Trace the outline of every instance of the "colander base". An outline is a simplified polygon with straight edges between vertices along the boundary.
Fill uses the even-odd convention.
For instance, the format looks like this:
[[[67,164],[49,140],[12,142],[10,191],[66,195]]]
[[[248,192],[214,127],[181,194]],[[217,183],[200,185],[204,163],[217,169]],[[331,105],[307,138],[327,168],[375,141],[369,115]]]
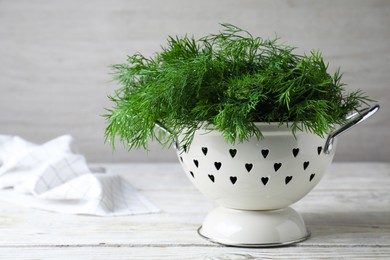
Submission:
[[[210,212],[206,217],[202,225],[198,230],[199,235],[212,242],[228,246],[243,247],[272,247],[289,245],[306,240],[310,235],[301,216],[293,209],[289,207],[283,209],[266,211],[260,210],[241,210],[218,207]]]

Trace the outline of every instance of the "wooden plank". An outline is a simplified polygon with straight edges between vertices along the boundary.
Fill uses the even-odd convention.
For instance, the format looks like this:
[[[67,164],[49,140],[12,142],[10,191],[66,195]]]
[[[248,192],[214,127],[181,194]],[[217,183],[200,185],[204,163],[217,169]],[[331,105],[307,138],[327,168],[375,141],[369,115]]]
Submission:
[[[126,258],[137,259],[148,256],[157,259],[229,259],[271,258],[276,255],[280,258],[301,259],[315,256],[319,259],[328,257],[367,258],[375,257],[382,258],[390,257],[390,192],[389,188],[390,164],[366,163],[335,163],[317,187],[303,199],[292,206],[302,214],[312,235],[308,240],[292,247],[268,249],[241,249],[222,247],[208,242],[197,235],[196,230],[209,210],[214,207],[213,203],[204,198],[190,183],[178,164],[105,165],[112,171],[120,173],[137,188],[145,196],[162,209],[162,213],[110,218],[60,214],[25,208],[14,204],[0,202],[0,259],[24,259],[55,256],[60,254],[79,259],[93,255],[93,259],[109,259],[104,257],[111,255],[116,259]]]
[[[188,203],[177,205],[174,201],[177,196],[182,195],[184,200],[197,196],[187,196],[183,194],[173,194],[169,192],[148,193],[150,198],[156,198],[157,205],[163,205],[163,201],[173,200],[164,206],[163,213],[125,217],[105,218],[86,216],[63,215],[27,209],[3,210],[0,220],[0,245],[48,245],[52,244],[65,245],[110,243],[129,244],[192,244],[203,245],[209,243],[197,236],[196,230],[200,225],[207,211],[203,208],[192,199],[188,200]],[[308,208],[297,210],[301,212],[312,234],[311,238],[303,243],[314,245],[338,245],[342,244],[358,246],[363,245],[388,245],[390,240],[390,214],[384,211],[380,212],[374,212],[368,208],[367,212],[352,209],[347,211],[336,210],[325,204],[322,210]],[[334,203],[330,196],[323,196],[324,201],[329,199],[329,204]],[[382,193],[381,196],[388,196],[388,193]]]
[[[138,247],[138,246],[115,245],[113,246],[101,245],[99,246],[53,247],[0,248],[0,258],[9,260],[42,259],[92,259],[96,260],[119,259],[154,259],[158,260],[166,259],[170,260],[179,259],[239,260],[256,259],[374,259],[389,259],[390,255],[390,248],[386,247],[324,247],[320,248],[300,246],[264,249],[244,249],[227,247],[205,246],[201,247],[197,246],[155,246],[151,247],[145,246]]]

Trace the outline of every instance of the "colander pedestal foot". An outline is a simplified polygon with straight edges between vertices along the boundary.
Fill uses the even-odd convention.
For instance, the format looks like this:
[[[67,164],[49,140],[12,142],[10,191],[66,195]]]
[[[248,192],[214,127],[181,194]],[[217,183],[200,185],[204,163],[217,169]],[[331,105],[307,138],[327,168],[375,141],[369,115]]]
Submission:
[[[288,245],[302,241],[307,239],[310,235],[301,216],[293,209],[289,207],[277,210],[240,210],[218,207],[209,213],[206,217],[202,225],[198,230],[198,234],[212,242],[229,246],[246,247],[271,247]]]

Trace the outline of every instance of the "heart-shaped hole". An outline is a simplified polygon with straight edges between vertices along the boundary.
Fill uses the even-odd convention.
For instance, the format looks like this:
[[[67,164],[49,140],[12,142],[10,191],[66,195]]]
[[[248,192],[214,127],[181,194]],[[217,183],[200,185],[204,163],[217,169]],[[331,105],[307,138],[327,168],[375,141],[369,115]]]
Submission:
[[[275,162],[274,167],[275,172],[276,172],[281,168],[282,164],[283,163],[276,163]]]
[[[287,176],[285,179],[285,183],[286,185],[291,181],[293,177],[291,176]]]
[[[297,156],[299,152],[299,148],[295,148],[291,151],[293,152],[293,156],[296,157]]]
[[[237,150],[235,149],[230,149],[229,152],[232,158],[234,158],[236,156]]]
[[[212,175],[208,175],[208,176],[212,182],[215,182],[215,177]]]
[[[230,180],[232,184],[235,184],[237,180],[237,177],[235,176],[230,176]]]
[[[215,167],[218,171],[220,169],[222,164],[220,163],[222,162],[214,162]]]
[[[309,165],[309,161],[305,161],[303,164],[303,169],[306,170]]]
[[[268,177],[262,177],[261,180],[264,186],[265,185],[268,183],[269,179]]]
[[[206,156],[208,151],[208,148],[206,147],[202,147],[201,149],[204,155]]]
[[[196,167],[198,168],[199,164],[198,160],[196,160],[194,159],[193,161]]]
[[[249,172],[252,170],[253,166],[253,164],[251,163],[246,163],[245,166],[246,170]]]
[[[269,153],[269,150],[267,149],[262,149],[261,152],[264,158],[268,158],[267,157]]]

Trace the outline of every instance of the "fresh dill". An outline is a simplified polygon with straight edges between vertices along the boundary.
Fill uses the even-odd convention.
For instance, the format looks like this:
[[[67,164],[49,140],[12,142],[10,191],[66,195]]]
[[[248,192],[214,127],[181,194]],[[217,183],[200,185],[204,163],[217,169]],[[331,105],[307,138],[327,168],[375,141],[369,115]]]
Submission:
[[[222,24],[222,29],[219,33],[206,36],[199,39],[192,37],[168,37],[166,47],[150,58],[138,53],[127,57],[127,63],[112,66],[114,70],[113,76],[120,84],[120,88],[110,98],[114,105],[105,116],[108,123],[105,132],[105,138],[113,144],[117,136],[129,149],[142,147],[147,149],[149,141],[155,139],[165,145],[171,144],[181,135],[181,145],[189,146],[196,130],[208,124],[221,133],[228,143],[243,142],[253,136],[262,138],[262,134],[253,122],[277,122],[291,126],[292,131],[308,131],[323,137],[336,125],[344,122],[347,115],[370,100],[360,91],[346,93],[341,78],[341,74],[338,70],[333,76],[328,73],[328,67],[319,51],[313,51],[309,54],[300,55],[294,54],[295,48],[280,44],[277,39],[267,40],[253,36],[248,32],[230,24]],[[161,131],[156,131],[156,123],[160,123],[169,129],[171,134],[161,138]]]

